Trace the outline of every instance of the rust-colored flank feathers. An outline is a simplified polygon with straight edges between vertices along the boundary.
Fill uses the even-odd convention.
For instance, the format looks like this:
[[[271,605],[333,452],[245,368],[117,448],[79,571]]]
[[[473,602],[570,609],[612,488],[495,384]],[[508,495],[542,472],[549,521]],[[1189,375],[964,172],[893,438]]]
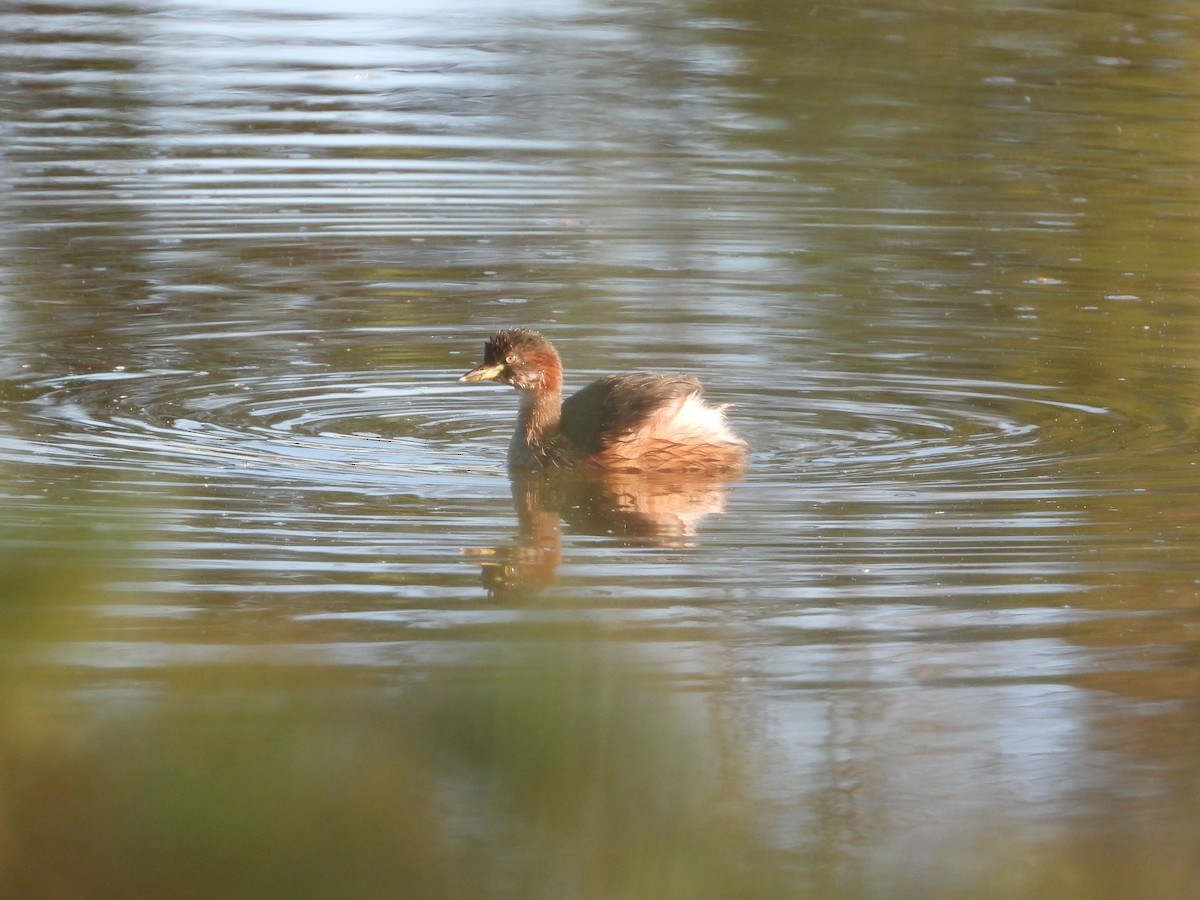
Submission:
[[[562,364],[552,344],[537,331],[516,328],[499,331],[485,343],[484,363],[461,377],[462,382],[491,381],[516,387],[520,395],[519,420],[507,453],[510,466],[521,468],[592,468],[617,472],[712,473],[742,469],[747,445],[729,429],[722,409],[704,403],[702,385],[694,376],[648,372],[605,376],[562,401]]]

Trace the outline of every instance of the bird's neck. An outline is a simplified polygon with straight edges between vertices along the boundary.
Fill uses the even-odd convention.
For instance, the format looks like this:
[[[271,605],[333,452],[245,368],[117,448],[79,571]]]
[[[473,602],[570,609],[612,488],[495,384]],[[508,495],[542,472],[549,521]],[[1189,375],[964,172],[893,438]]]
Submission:
[[[560,387],[551,387],[538,390],[520,390],[520,404],[517,425],[509,452],[510,462],[527,465],[535,461],[540,463],[553,445],[558,435],[561,417],[562,396]]]

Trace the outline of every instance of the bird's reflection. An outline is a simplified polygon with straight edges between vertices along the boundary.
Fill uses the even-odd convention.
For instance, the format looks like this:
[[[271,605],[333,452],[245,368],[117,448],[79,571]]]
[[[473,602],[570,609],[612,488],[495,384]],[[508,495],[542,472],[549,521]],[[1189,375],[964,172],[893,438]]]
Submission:
[[[482,564],[482,584],[493,597],[540,590],[555,582],[561,557],[561,531],[563,524],[576,533],[610,537],[616,546],[676,548],[689,546],[703,517],[723,511],[731,476],[688,474],[659,475],[543,470],[513,472],[511,487],[519,527],[513,541],[484,552],[491,558]]]

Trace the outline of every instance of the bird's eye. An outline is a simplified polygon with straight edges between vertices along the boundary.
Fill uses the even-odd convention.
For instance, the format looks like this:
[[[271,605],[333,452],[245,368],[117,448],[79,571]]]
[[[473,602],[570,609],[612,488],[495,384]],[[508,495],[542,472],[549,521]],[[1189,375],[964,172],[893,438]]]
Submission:
[[[511,365],[515,364],[518,360],[518,356],[515,354],[508,354],[505,360],[507,364]]]

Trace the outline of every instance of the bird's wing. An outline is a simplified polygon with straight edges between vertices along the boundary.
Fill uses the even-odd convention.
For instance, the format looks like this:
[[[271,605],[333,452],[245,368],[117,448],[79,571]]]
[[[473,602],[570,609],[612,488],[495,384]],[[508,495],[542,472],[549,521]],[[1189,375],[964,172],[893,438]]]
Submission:
[[[644,372],[607,376],[594,382],[568,398],[563,404],[560,430],[563,437],[583,455],[597,452],[613,441],[636,430],[653,412],[665,406],[680,403],[690,395],[703,393],[702,382],[690,375]]]

